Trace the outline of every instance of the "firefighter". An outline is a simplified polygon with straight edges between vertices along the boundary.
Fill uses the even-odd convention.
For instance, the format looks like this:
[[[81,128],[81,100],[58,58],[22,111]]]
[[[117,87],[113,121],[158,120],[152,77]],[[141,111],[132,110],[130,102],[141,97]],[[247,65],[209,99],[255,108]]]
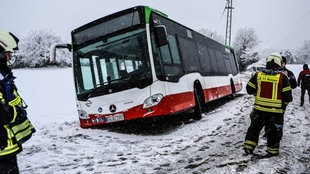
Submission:
[[[297,83],[294,73],[288,69],[286,67],[287,60],[286,57],[282,56],[281,55],[282,61],[281,69],[280,71],[284,72],[287,76],[288,77],[291,88],[294,89],[297,87]],[[265,133],[263,137],[266,138],[268,133],[268,127],[265,127]],[[286,109],[285,107],[284,110]]]
[[[259,136],[261,130],[264,126],[268,127],[269,131],[267,135],[267,152],[266,157],[275,156],[279,154],[280,141],[282,137],[283,131],[283,125],[284,115],[285,109],[288,103],[292,101],[292,92],[290,84],[287,76],[283,72],[279,71],[281,67],[282,61],[281,55],[278,53],[272,53],[267,57],[266,64],[266,69],[260,72],[257,72],[248,82],[246,87],[247,93],[255,96],[254,108],[254,112],[252,118],[251,124],[247,131],[245,139],[244,146],[245,155],[252,154],[254,150],[258,144]]]
[[[27,141],[35,130],[29,120],[28,120],[25,108],[23,106],[23,101],[17,92],[17,89],[14,83],[15,78],[11,70],[7,65],[7,63],[11,58],[11,53],[18,48],[18,39],[12,34],[4,30],[0,29],[0,173],[13,174],[19,173],[16,156],[22,149],[21,143]]]

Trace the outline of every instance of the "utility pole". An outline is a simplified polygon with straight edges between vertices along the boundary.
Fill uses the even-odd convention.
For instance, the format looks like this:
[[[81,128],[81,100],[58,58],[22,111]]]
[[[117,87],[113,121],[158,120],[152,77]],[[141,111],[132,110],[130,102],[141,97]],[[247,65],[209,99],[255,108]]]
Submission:
[[[233,7],[232,6],[232,0],[226,0],[227,2],[227,4],[225,8],[227,11],[227,15],[226,28],[225,43],[227,45],[231,45],[231,32],[232,16],[232,11]]]

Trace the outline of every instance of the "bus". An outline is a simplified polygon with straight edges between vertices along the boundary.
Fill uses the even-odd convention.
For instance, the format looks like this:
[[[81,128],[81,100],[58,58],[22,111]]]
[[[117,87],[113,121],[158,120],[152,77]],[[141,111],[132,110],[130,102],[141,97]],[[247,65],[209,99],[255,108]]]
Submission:
[[[206,112],[206,103],[227,96],[232,96],[242,89],[242,85],[237,62],[232,48],[221,44],[195,31],[168,18],[166,14],[146,6],[136,6],[101,18],[86,24],[72,31],[72,44],[68,45],[73,54],[73,70],[79,119],[81,128],[86,128],[116,122],[153,117],[175,115],[182,113],[191,113],[192,117],[197,120],[202,119],[202,113]]]

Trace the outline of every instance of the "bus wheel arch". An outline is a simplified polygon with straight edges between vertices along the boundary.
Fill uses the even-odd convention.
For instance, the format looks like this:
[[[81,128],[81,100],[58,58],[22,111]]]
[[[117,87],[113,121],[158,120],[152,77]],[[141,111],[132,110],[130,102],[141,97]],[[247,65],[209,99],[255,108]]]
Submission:
[[[192,119],[198,120],[202,119],[202,113],[206,112],[206,106],[204,96],[203,90],[200,82],[198,81],[200,80],[196,80],[194,83],[194,95],[195,103],[194,112],[192,117],[194,118]]]

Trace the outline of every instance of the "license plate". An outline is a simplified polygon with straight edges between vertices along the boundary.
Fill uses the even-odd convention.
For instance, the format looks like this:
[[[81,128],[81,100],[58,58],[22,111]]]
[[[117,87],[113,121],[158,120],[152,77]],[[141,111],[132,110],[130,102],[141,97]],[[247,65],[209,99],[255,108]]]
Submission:
[[[107,116],[105,117],[106,123],[115,122],[119,121],[123,121],[124,119],[124,115],[122,114],[114,114],[116,115]]]

